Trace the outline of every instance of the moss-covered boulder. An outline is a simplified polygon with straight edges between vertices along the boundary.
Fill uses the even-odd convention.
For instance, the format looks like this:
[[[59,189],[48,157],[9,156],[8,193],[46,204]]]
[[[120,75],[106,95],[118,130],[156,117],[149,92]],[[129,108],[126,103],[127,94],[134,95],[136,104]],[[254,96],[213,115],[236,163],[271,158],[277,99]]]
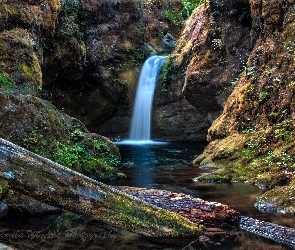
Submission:
[[[57,109],[50,103],[37,97],[27,94],[16,92],[8,92],[0,89],[0,116],[1,120],[0,129],[0,136],[32,151],[55,161],[65,166],[85,174],[95,179],[103,180],[116,178],[117,166],[120,157],[117,147],[105,137],[90,133],[80,121],[65,114]]]
[[[260,197],[258,199],[256,203],[255,202],[255,207],[262,211],[270,213],[279,213],[291,215],[295,216],[295,209],[294,205],[295,201],[295,181],[293,181],[290,185],[286,186],[278,186],[265,193]]]

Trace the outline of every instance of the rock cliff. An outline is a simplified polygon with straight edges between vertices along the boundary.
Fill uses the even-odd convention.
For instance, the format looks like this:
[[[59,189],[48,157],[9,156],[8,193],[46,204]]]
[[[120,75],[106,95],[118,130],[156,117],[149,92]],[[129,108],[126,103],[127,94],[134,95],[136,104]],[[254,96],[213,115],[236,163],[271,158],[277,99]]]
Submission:
[[[57,0],[39,1],[29,1],[16,0],[12,1],[1,1],[0,6],[0,101],[0,115],[1,119],[0,130],[0,136],[37,153],[47,157],[75,170],[79,171],[96,179],[109,179],[116,178],[117,166],[120,157],[118,150],[113,143],[106,138],[90,133],[80,121],[58,110],[50,103],[39,98],[41,89],[46,85],[47,74],[53,67],[46,70],[47,60],[46,54],[49,49],[47,42],[56,32],[57,25],[61,25],[58,18],[62,7],[66,7],[65,3]],[[73,40],[71,44],[78,50],[71,51],[71,58],[80,57],[84,46],[80,40]],[[66,27],[76,31],[75,26]],[[67,43],[61,43],[72,49]],[[64,56],[65,51],[59,54]]]
[[[253,25],[252,30],[258,32],[258,39],[248,58],[246,66],[239,78],[236,86],[226,102],[223,112],[213,123],[209,130],[208,135],[209,144],[202,155],[197,158],[195,162],[207,167],[216,167],[219,169],[211,175],[202,177],[203,180],[248,181],[265,188],[275,188],[265,193],[256,204],[260,210],[281,212],[294,214],[294,183],[295,164],[294,131],[294,53],[295,49],[294,42],[294,35],[295,16],[294,1],[266,1],[250,0],[251,17]],[[251,35],[247,39],[251,41]]]
[[[256,42],[257,36],[255,32],[256,26],[252,26],[252,21],[249,2],[241,0],[237,1],[219,1],[211,0],[196,9],[187,23],[179,39],[175,49],[170,55],[164,66],[157,89],[155,100],[154,136],[159,139],[182,140],[206,140],[207,131],[214,119],[218,117],[221,113],[225,102],[237,82],[239,76],[244,69],[248,56]]]

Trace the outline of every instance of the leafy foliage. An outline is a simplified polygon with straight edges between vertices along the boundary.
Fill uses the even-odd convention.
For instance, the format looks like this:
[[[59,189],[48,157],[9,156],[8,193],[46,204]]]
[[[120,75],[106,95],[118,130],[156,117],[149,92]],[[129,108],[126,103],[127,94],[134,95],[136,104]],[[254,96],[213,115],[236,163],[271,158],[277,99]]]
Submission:
[[[7,90],[12,88],[12,84],[4,75],[0,73],[0,84],[1,88],[5,89]]]
[[[182,0],[182,2],[184,6],[181,12],[181,13],[183,17],[183,18],[187,19],[192,14],[193,10],[199,6],[200,5],[206,2],[206,0]]]

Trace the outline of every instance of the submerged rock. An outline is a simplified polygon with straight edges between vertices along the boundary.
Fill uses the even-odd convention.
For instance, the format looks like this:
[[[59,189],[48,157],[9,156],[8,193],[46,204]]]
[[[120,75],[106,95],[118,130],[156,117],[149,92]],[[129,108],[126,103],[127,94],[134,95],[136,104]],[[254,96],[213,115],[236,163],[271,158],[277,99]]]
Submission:
[[[7,204],[1,201],[0,202],[0,217],[4,217],[7,213],[8,212],[8,208]]]
[[[294,205],[295,201],[295,189],[294,182],[287,186],[278,186],[266,192],[260,197],[258,198],[256,204],[255,202],[255,207],[261,211],[269,213],[279,213],[287,215],[295,216],[295,209]]]

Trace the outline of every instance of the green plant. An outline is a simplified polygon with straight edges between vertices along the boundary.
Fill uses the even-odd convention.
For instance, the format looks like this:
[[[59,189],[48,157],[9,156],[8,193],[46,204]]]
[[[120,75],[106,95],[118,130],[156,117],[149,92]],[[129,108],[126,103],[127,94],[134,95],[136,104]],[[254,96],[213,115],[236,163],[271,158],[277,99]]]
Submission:
[[[238,83],[240,79],[240,76],[236,78],[232,81],[231,82],[232,86],[236,86]]]
[[[275,112],[273,111],[268,115],[272,118],[276,118],[278,116],[278,112]]]
[[[76,165],[84,164],[91,158],[90,154],[86,151],[84,147],[83,147],[78,144],[74,144],[73,146],[69,146],[59,142],[57,142],[56,147],[56,151],[55,151],[53,156],[54,160],[55,161],[67,167],[72,168],[78,166]]]
[[[282,79],[279,77],[277,77],[273,80],[280,84],[282,84]]]
[[[95,149],[100,155],[104,161],[110,165],[117,165],[119,164],[119,160],[112,152],[111,154],[111,150],[108,145],[108,144],[102,141],[97,140],[93,140],[93,145]]]
[[[1,88],[8,90],[12,88],[12,84],[8,79],[8,78],[4,76],[4,75],[0,73],[0,84]]]
[[[182,0],[182,3],[184,7],[183,8],[181,12],[182,15],[184,19],[187,19],[192,14],[193,10],[199,6],[200,5],[206,2],[206,0]]]
[[[276,124],[274,131],[275,137],[284,139],[282,140],[285,141],[292,141],[293,139],[293,134],[294,134],[292,130],[289,126],[289,122],[287,121],[283,121],[283,122]]]
[[[184,20],[183,19],[180,13],[172,9],[166,9],[162,11],[162,15],[169,20],[172,24],[172,25],[176,26],[180,26],[182,25]]]
[[[273,72],[274,74],[274,72],[276,69],[276,67],[274,67],[266,71],[267,75],[271,75]]]
[[[263,101],[264,100],[268,97],[269,93],[265,91],[261,91],[258,96],[259,100],[259,101]]]
[[[256,132],[256,131],[255,127],[251,126],[250,126],[246,128],[241,131],[242,134],[252,134]]]
[[[247,71],[247,76],[251,77],[255,77],[254,76],[256,72],[256,66],[252,66],[248,68]]]

